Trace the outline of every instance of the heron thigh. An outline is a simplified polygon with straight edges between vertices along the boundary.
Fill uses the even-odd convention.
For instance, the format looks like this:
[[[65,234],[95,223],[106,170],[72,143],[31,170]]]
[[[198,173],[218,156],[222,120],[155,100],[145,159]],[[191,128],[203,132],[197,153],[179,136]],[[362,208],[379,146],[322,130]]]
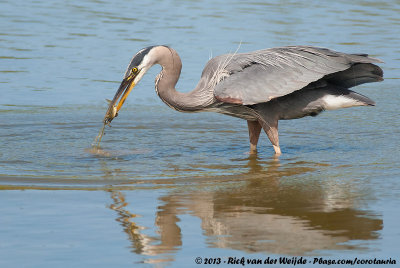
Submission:
[[[256,151],[256,149],[261,131],[262,127],[258,121],[253,121],[247,120],[248,128],[249,131],[250,147],[251,152]]]

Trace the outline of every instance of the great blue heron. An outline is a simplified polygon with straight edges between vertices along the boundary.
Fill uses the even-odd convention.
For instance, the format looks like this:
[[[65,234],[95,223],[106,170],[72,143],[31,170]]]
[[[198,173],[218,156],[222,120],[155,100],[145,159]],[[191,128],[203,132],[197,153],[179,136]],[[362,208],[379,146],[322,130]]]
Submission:
[[[109,106],[104,120],[104,124],[109,124],[117,114],[131,90],[151,67],[156,64],[161,65],[162,69],[155,79],[155,89],[162,101],[175,110],[183,112],[191,112],[212,111],[240,118],[247,120],[250,143],[250,152],[255,154],[261,129],[265,131],[272,144],[276,154],[281,154],[278,135],[278,120],[301,118],[305,116],[315,116],[323,111],[356,106],[373,106],[375,102],[367,97],[348,89],[364,83],[383,81],[383,70],[374,63],[382,62],[365,54],[347,54],[323,48],[307,46],[293,46],[274,48],[239,54],[235,53],[218,56],[208,61],[202,73],[200,80],[193,91],[186,93],[176,91],[175,86],[180,76],[182,64],[179,56],[175,50],[167,46],[151,46],[141,50],[131,59],[121,84]]]

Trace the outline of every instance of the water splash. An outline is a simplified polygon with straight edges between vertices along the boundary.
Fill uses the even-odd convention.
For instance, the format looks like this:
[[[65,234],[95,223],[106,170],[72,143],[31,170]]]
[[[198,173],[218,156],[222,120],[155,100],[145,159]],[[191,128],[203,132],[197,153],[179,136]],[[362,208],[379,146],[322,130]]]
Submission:
[[[103,136],[105,132],[105,128],[107,124],[107,123],[104,122],[102,127],[100,131],[99,132],[99,133],[95,138],[92,144],[92,147],[96,149],[100,148],[100,143]]]
[[[103,120],[103,125],[99,133],[95,138],[92,144],[92,147],[95,149],[99,149],[101,140],[105,132],[105,129],[106,125],[110,125],[111,121],[117,116],[117,108],[114,106],[112,101],[107,99],[106,100],[109,105],[107,109],[106,113]]]

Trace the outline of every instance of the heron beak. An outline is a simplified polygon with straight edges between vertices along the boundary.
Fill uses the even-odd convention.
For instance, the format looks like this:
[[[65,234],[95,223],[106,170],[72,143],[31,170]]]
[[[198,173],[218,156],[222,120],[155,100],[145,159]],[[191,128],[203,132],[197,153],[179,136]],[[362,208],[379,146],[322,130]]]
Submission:
[[[109,106],[104,119],[104,123],[107,124],[111,123],[112,120],[117,116],[119,111],[124,103],[129,94],[135,85],[134,80],[137,74],[136,74],[131,73],[128,77],[124,78],[119,87],[112,101],[110,101]]]

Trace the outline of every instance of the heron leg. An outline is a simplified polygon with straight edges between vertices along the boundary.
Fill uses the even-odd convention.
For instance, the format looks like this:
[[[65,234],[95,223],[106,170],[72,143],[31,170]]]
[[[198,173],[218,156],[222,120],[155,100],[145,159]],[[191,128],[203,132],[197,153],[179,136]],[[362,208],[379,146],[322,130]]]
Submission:
[[[257,153],[257,146],[262,127],[258,121],[251,121],[247,120],[248,130],[249,130],[250,148],[250,154],[254,154]]]
[[[281,150],[279,144],[278,124],[278,120],[271,120],[271,122],[267,122],[262,120],[259,120],[259,122],[267,135],[273,146],[276,155],[281,155]]]

